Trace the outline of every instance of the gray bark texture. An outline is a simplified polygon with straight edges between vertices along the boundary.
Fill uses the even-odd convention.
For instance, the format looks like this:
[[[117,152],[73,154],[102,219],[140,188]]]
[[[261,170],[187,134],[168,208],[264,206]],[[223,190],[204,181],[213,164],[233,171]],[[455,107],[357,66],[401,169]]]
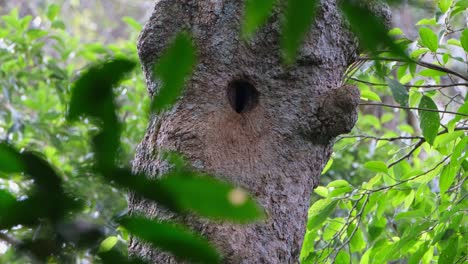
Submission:
[[[209,239],[224,255],[223,263],[297,263],[305,230],[311,193],[318,184],[321,171],[331,155],[333,140],[337,135],[350,131],[356,121],[359,92],[356,87],[342,84],[343,76],[348,66],[356,58],[357,42],[349,32],[338,10],[336,0],[322,0],[315,23],[299,53],[297,63],[291,67],[282,64],[280,46],[280,15],[275,15],[252,41],[243,41],[240,36],[243,0],[159,0],[150,19],[139,38],[138,48],[150,95],[156,94],[160,83],[152,75],[152,66],[178,32],[187,31],[193,35],[199,58],[194,74],[187,82],[185,93],[171,111],[152,117],[146,134],[137,151],[133,166],[136,172],[143,172],[156,177],[167,171],[167,164],[162,161],[159,150],[172,150],[182,153],[196,169],[216,175],[243,188],[253,195],[266,211],[267,219],[263,222],[247,225],[213,222],[190,216],[180,220]],[[132,237],[129,246],[130,254],[140,256],[154,263],[179,263],[173,258]],[[154,204],[134,196],[129,196],[130,211],[161,219],[177,219],[177,217]]]

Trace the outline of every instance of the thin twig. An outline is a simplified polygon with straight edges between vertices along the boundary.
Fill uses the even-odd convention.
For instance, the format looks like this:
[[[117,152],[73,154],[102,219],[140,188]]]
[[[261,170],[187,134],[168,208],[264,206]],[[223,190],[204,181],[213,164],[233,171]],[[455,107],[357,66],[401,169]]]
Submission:
[[[468,117],[468,114],[459,113],[451,111],[445,111],[432,109],[426,108],[410,107],[394,105],[378,103],[361,103],[358,105],[373,106],[377,106],[394,108],[410,110],[414,110],[431,112],[444,113],[457,115],[464,116]]]
[[[443,72],[454,75],[466,81],[468,81],[468,76],[462,74],[453,70],[434,64],[429,63],[421,61],[411,61],[423,67]],[[364,60],[368,61],[371,60],[392,61],[404,62],[408,62],[408,60],[406,60],[398,58],[378,57],[359,57],[358,60]]]
[[[453,84],[449,84],[429,85],[415,85],[407,84],[402,86],[404,86],[408,88],[444,88],[462,86],[467,86],[468,88],[468,83],[454,83]],[[367,81],[361,80],[360,79],[351,77],[351,78],[348,79],[358,82],[374,86],[388,86],[388,84],[384,83],[375,83]]]

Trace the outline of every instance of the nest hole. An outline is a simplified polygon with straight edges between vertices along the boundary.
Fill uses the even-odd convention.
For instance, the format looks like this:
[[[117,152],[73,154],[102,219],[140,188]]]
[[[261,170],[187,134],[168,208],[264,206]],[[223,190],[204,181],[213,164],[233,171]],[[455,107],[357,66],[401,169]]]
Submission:
[[[242,79],[238,79],[230,82],[228,86],[227,93],[228,100],[230,105],[235,112],[239,113],[245,113],[250,111],[256,107],[258,103],[259,97],[259,93],[255,87],[249,81]]]

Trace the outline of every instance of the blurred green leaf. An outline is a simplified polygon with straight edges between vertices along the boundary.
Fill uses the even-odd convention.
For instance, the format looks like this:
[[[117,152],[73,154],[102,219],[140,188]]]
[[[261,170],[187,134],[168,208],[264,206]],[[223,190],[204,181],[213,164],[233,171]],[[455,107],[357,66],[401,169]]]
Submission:
[[[7,173],[18,173],[23,171],[24,169],[24,165],[21,158],[20,154],[11,146],[5,143],[0,143],[0,172]]]
[[[110,236],[101,242],[99,249],[99,252],[105,252],[109,251],[117,244],[118,240],[119,239],[115,236]]]
[[[462,33],[460,38],[460,42],[462,46],[466,53],[467,51],[468,53],[468,29],[464,29]]]
[[[98,252],[98,256],[99,256],[103,264],[149,264],[149,263],[141,259],[136,259],[133,255],[130,259],[128,256],[124,255],[116,249],[114,248],[108,251]]]
[[[288,0],[284,16],[282,27],[281,45],[285,61],[288,65],[295,61],[298,50],[303,40],[311,27],[313,21],[317,12],[318,2],[317,0]]]
[[[408,91],[405,86],[404,86],[399,82],[396,80],[389,78],[387,78],[387,82],[392,92],[394,98],[396,102],[397,102],[402,106],[408,106],[409,95]]]
[[[134,69],[136,63],[130,60],[124,59],[116,59],[114,60],[95,65],[86,70],[73,85],[72,94],[68,115],[69,120],[77,120],[79,116],[86,116],[98,118],[105,122],[115,122],[115,112],[114,97],[112,88],[120,82],[124,77],[128,73]]]
[[[410,256],[409,260],[409,264],[419,264],[424,254],[428,251],[430,242],[428,241],[419,246],[417,251]]]
[[[186,171],[186,172],[178,172],[166,175],[162,178],[161,183],[162,188],[166,190],[177,203],[180,208],[187,209],[206,217],[221,220],[229,220],[237,222],[248,222],[254,220],[264,218],[263,212],[247,192],[230,184],[218,180],[210,176],[198,174]]]
[[[149,243],[153,246],[169,252],[176,257],[183,260],[200,263],[221,263],[221,257],[214,247],[213,248],[207,240],[194,233],[172,223],[165,222],[146,219],[141,217],[125,217],[118,222],[137,237]]]
[[[420,127],[422,131],[423,136],[430,145],[433,145],[434,141],[437,136],[440,124],[440,120],[439,113],[429,111],[419,110],[420,122]],[[438,110],[437,106],[429,96],[423,96],[419,105],[419,108],[427,109]]]
[[[441,173],[439,183],[440,193],[442,194],[446,192],[450,187],[455,179],[456,173],[457,173],[457,169],[452,165],[454,164],[448,164],[446,167],[445,165]]]
[[[356,230],[353,236],[350,241],[350,248],[351,252],[360,252],[366,248],[366,244],[362,230],[357,226],[354,224],[350,224],[347,231],[349,237],[356,228]]]
[[[438,0],[438,5],[440,9],[443,13],[446,13],[449,9],[452,4],[453,0]]]
[[[426,47],[430,49],[432,52],[436,52],[438,48],[438,38],[436,34],[429,28],[425,27],[421,27],[419,31],[419,35],[421,39],[421,44]]]
[[[351,30],[358,36],[360,45],[365,49],[370,51],[371,53],[376,54],[380,51],[382,47],[386,48],[397,56],[398,56],[404,59],[408,59],[408,57],[402,48],[400,48],[388,34],[388,30],[382,19],[377,16],[368,6],[360,1],[341,1],[339,2],[341,10],[346,18],[350,22]]]
[[[321,225],[334,210],[336,207],[338,203],[338,201],[329,199],[321,199],[316,202],[310,207],[309,212],[309,217],[307,225],[307,230],[311,230],[315,229]]]
[[[383,162],[379,161],[368,161],[370,162],[366,162],[364,165],[365,168],[375,172],[379,172],[388,173],[388,169],[387,165]]]
[[[60,12],[60,8],[59,5],[55,4],[52,4],[48,6],[47,13],[46,15],[49,20],[50,21],[54,21],[57,16]]]
[[[440,254],[438,261],[439,264],[454,263],[458,248],[458,236],[453,236],[450,240],[447,245],[443,248]]]
[[[126,16],[122,18],[122,22],[123,21],[128,25],[132,27],[136,32],[140,32],[142,29],[142,25],[137,21],[131,17],[127,16]]]
[[[324,168],[323,169],[321,174],[324,175],[322,174],[326,174],[331,167],[333,163],[334,159],[333,161],[333,158],[330,158],[327,162]]]
[[[158,77],[162,82],[162,85],[157,92],[152,101],[152,110],[158,113],[172,106],[182,94],[185,80],[190,76],[196,64],[197,59],[196,50],[191,38],[187,33],[179,33],[164,53],[154,67],[154,75]]]
[[[265,23],[272,12],[277,0],[246,0],[244,4],[245,4],[242,32],[244,38],[249,38],[253,36],[257,29],[261,27]]]

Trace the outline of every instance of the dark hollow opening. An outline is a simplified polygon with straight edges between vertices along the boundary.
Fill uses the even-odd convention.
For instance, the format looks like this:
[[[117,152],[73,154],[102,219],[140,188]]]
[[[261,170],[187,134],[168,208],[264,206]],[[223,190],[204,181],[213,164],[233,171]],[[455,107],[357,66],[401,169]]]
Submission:
[[[227,94],[229,102],[234,111],[238,113],[244,113],[249,111],[253,109],[258,103],[259,93],[253,85],[249,82],[245,80],[239,79],[241,80],[235,80],[230,82],[227,90]]]

